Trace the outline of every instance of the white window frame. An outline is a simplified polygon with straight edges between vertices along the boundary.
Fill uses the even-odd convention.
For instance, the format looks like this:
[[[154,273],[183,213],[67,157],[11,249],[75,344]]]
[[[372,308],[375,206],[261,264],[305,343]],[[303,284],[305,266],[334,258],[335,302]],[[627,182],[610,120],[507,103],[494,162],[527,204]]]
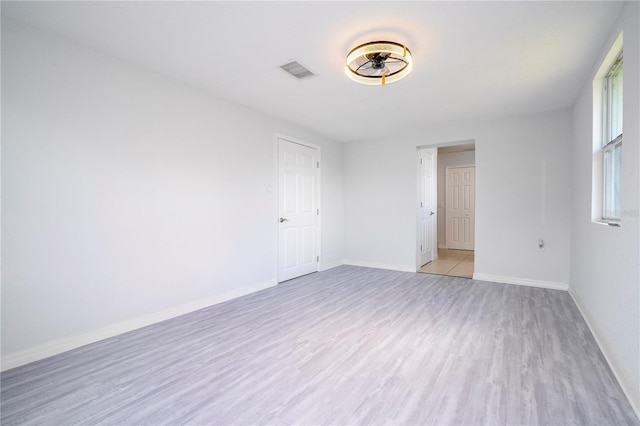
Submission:
[[[620,148],[618,155],[622,155],[622,134],[603,148],[603,163],[602,167],[603,171],[602,217],[605,222],[613,224],[621,220],[619,203],[620,205],[620,195],[615,193],[615,186],[620,190],[620,182],[621,172],[613,157]],[[609,182],[609,177],[613,175],[617,177],[618,182]],[[615,204],[618,204],[618,212],[612,214],[611,210],[615,210]],[[608,170],[613,167],[615,170]]]
[[[621,73],[623,69],[623,52],[620,50],[614,62],[609,68],[603,80],[603,122],[602,127],[604,132],[602,140],[602,169],[603,173],[602,180],[602,220],[611,224],[619,224],[621,218],[619,204],[620,206],[620,194],[615,192],[614,187],[620,188],[620,184],[619,180],[621,176],[620,170],[609,170],[617,167],[614,159],[614,154],[619,148],[618,155],[621,155],[623,135],[622,130],[622,102],[620,102],[620,111],[614,112],[614,101],[612,85],[613,79]],[[614,121],[618,117],[620,121],[619,129],[620,133],[615,129]],[[609,182],[611,176],[617,177],[618,182]],[[617,213],[615,207],[616,203],[618,206]],[[619,96],[622,97],[622,91]]]
[[[601,65],[594,76],[593,85],[593,90],[592,189],[591,217],[593,223],[619,227],[622,221],[621,186],[622,175],[619,171],[622,167],[622,102],[616,103],[617,107],[612,109],[612,101],[611,78],[618,68],[622,71],[623,37],[622,31],[612,44],[609,51],[602,59]],[[619,96],[614,99],[622,100],[622,91],[618,91]],[[614,115],[620,119],[613,124]],[[611,215],[611,206],[616,207]]]

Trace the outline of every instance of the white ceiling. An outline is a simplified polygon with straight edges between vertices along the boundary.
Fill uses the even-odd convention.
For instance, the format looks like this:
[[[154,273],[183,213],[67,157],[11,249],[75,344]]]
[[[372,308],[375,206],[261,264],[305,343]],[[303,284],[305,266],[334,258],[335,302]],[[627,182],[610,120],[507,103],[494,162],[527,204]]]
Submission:
[[[185,2],[1,2],[3,15],[62,35],[125,60],[208,90],[217,96],[279,118],[283,118],[344,143],[397,134],[434,123],[526,114],[569,107],[584,83],[622,6],[621,2],[527,1],[497,2],[367,2]],[[407,44],[414,56],[414,72],[402,81],[382,87],[362,86],[344,76],[344,59],[349,50],[362,42],[385,39]],[[293,58],[319,75],[301,82],[280,70],[279,66]]]

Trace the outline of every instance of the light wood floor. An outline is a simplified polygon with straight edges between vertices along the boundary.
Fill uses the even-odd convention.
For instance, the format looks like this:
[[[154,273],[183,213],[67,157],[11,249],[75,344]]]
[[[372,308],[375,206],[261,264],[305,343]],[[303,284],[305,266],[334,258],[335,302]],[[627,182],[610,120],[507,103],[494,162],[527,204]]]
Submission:
[[[6,425],[131,424],[170,425],[317,424],[348,425],[370,424],[559,425],[577,424],[616,425],[639,423],[572,300],[566,292],[482,282],[451,277],[344,266],[312,274],[278,286],[6,372],[1,375],[1,424]]]
[[[419,272],[452,276],[466,278],[472,278],[474,270],[474,251],[465,250],[445,249],[440,248],[438,251],[438,258],[435,260],[423,266],[419,269]]]

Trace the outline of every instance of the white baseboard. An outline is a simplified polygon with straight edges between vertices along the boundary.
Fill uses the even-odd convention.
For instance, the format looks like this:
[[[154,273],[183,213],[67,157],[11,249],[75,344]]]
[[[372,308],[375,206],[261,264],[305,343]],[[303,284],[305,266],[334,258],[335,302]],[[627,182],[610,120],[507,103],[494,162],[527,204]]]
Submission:
[[[78,335],[56,339],[31,348],[7,355],[2,357],[0,370],[3,371],[23,365],[102,340],[182,315],[245,295],[259,291],[276,285],[276,281],[266,281],[249,287],[227,292],[155,313],[143,316]]]
[[[550,289],[567,291],[570,286],[566,283],[551,282],[519,278],[479,273],[473,273],[473,280],[486,281],[507,284],[526,286]]]
[[[367,267],[379,269],[384,269],[405,272],[416,272],[416,266],[400,265],[382,264],[374,262],[370,262],[353,260],[344,260],[343,264],[355,266]]]
[[[582,303],[578,295],[573,288],[569,287],[568,291],[590,330],[614,375],[638,418],[640,418],[640,390],[634,384],[626,379],[632,375],[626,372],[622,367],[618,367],[616,362],[611,362],[616,359],[610,354],[616,353],[606,344],[604,340],[600,338],[600,332],[591,318],[591,316]]]
[[[334,261],[336,262],[321,263],[319,270],[320,271],[324,271],[343,265],[343,262],[339,261]]]

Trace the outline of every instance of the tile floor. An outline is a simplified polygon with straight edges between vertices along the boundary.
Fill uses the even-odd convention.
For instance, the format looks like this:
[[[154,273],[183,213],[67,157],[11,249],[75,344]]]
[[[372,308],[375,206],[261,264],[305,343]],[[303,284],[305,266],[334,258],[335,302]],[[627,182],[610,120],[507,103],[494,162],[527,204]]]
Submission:
[[[468,278],[472,278],[474,269],[474,251],[447,249],[438,249],[438,259],[422,266],[419,270],[419,272]]]

